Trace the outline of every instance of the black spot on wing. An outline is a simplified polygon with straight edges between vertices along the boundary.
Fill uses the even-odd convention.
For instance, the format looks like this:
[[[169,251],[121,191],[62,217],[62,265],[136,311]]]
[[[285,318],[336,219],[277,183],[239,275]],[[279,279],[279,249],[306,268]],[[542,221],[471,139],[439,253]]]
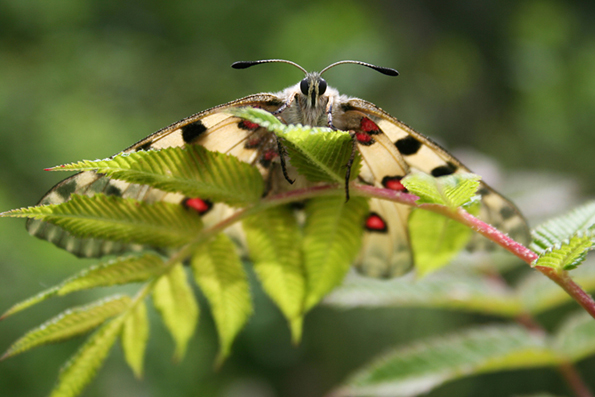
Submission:
[[[505,206],[500,209],[500,214],[504,220],[511,218],[516,215],[516,214],[515,210],[511,207],[509,206]]]
[[[491,192],[485,187],[480,187],[477,192],[480,196],[485,196],[489,194]]]
[[[120,197],[122,196],[122,192],[119,188],[115,186],[110,184],[111,185],[108,185],[105,191],[105,194],[108,196],[115,196]]]
[[[457,167],[453,164],[449,162],[445,165],[434,168],[431,172],[432,176],[437,177],[449,175],[453,174],[457,169]]]
[[[150,149],[151,147],[152,142],[146,142],[145,144],[141,145],[136,148],[136,151],[142,151],[140,150],[146,151]]]
[[[345,112],[354,110],[355,108],[351,105],[347,103],[343,103],[342,105],[341,103],[341,109]]]
[[[190,143],[199,137],[199,136],[206,131],[206,128],[202,122],[199,120],[181,128],[182,130],[182,137],[185,143]]]
[[[412,136],[407,136],[407,137],[400,139],[395,142],[395,145],[401,154],[406,155],[412,155],[418,152],[422,144],[422,143]]]
[[[268,101],[267,100],[266,105],[271,106],[281,106],[285,103],[281,100],[277,99],[272,99]]]
[[[67,180],[64,182],[57,186],[56,191],[59,195],[64,201],[68,200],[70,197],[75,191],[77,187],[76,177],[71,179]]]

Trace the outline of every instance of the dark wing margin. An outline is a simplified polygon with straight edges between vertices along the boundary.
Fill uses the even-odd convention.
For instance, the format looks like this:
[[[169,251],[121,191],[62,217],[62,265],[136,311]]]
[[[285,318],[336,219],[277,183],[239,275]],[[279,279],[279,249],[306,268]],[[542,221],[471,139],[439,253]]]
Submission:
[[[258,107],[271,111],[278,109],[285,102],[275,95],[263,93],[249,96],[195,114],[168,126],[152,134],[121,152],[128,153],[143,150],[158,149],[195,144],[201,145],[209,150],[231,154],[246,162],[256,165],[265,177],[269,172],[262,160],[263,151],[268,146],[267,137],[271,134],[257,126],[246,124],[240,119],[225,112],[231,108],[247,106]],[[90,196],[100,193],[139,200],[150,203],[164,201],[182,204],[187,198],[180,194],[166,192],[147,186],[111,179],[92,171],[85,171],[74,175],[60,182],[47,192],[37,205],[59,204],[69,200],[72,194],[80,194]],[[57,225],[29,218],[25,226],[31,235],[47,241],[80,257],[99,257],[111,254],[118,254],[129,251],[138,251],[149,248],[140,245],[88,238],[77,238]],[[203,217],[206,224],[216,223],[230,208],[222,204],[216,204],[214,209]]]

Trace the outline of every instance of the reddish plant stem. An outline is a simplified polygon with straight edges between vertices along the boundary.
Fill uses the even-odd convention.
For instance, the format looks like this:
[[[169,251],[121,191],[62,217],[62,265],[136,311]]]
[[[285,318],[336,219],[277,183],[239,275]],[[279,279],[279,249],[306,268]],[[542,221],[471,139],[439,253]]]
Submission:
[[[417,197],[406,193],[392,192],[367,186],[358,186],[360,192],[367,195],[399,202],[432,211],[448,217],[465,225],[501,246],[531,266],[538,259],[538,255],[526,247],[510,238],[492,226],[481,221],[461,208],[453,210],[441,205],[424,204],[420,205],[416,204]],[[595,319],[595,303],[590,295],[574,282],[566,271],[540,266],[533,267],[552,280],[562,288],[588,312]],[[566,362],[557,366],[557,369],[577,397],[593,397],[593,395],[571,362]],[[545,332],[528,312],[516,318],[518,322],[531,331]]]
[[[570,363],[565,363],[558,366],[557,368],[572,390],[577,397],[593,397],[593,395],[579,374],[574,366]]]
[[[504,248],[530,265],[538,259],[538,255],[521,244],[513,240],[492,226],[481,221],[459,207],[455,212],[449,210],[442,206],[432,206],[434,211],[443,214],[468,226]],[[570,277],[566,271],[542,266],[534,266],[534,268],[552,280],[562,288],[595,319],[595,302],[591,296],[587,293]]]
[[[492,226],[478,219],[461,208],[454,210],[442,205],[432,204],[417,204],[418,196],[409,193],[359,184],[352,184],[351,189],[353,196],[373,197],[392,201],[415,207],[432,211],[444,215],[469,227],[502,247],[530,265],[538,259],[538,255],[526,247],[510,238],[505,234]],[[540,266],[533,267],[549,278],[561,287],[595,319],[595,300],[572,280],[566,271]],[[333,185],[323,185],[314,187],[291,191],[272,196],[264,200],[264,206],[272,206],[291,201],[325,195],[344,194]]]

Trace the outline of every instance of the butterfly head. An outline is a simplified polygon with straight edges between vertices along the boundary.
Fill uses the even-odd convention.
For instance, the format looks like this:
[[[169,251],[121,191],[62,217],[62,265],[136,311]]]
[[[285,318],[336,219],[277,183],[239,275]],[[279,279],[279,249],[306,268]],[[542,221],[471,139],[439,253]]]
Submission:
[[[327,88],[327,82],[320,76],[329,69],[340,64],[350,63],[365,66],[373,69],[381,73],[392,76],[396,76],[399,74],[395,69],[376,66],[365,62],[351,60],[347,60],[336,62],[326,67],[320,72],[315,72],[309,73],[301,66],[291,61],[279,59],[267,59],[269,60],[247,61],[239,61],[232,64],[232,67],[238,69],[242,69],[259,64],[268,63],[288,63],[298,68],[305,73],[305,77],[300,83],[300,90],[302,94],[311,99],[312,104],[316,98],[324,94]]]
[[[319,98],[326,92],[327,88],[327,84],[325,80],[321,77],[319,73],[315,72],[313,73],[307,73],[305,78],[301,80],[300,85],[300,90],[303,95],[307,98],[306,102],[308,107],[313,108],[317,107]]]
[[[232,67],[238,69],[244,69],[258,64],[269,63],[286,63],[294,66],[304,72],[305,76],[297,86],[288,100],[288,103],[294,99],[297,99],[301,112],[299,116],[289,120],[291,121],[308,125],[318,125],[317,121],[325,113],[328,101],[328,96],[332,96],[333,91],[337,94],[336,90],[329,89],[327,82],[320,76],[329,69],[340,64],[350,63],[365,66],[373,69],[381,73],[392,76],[397,76],[398,72],[394,69],[381,67],[359,61],[347,60],[336,62],[326,67],[320,72],[308,72],[301,66],[291,61],[279,59],[267,59],[269,60],[247,61],[243,61],[235,62]]]

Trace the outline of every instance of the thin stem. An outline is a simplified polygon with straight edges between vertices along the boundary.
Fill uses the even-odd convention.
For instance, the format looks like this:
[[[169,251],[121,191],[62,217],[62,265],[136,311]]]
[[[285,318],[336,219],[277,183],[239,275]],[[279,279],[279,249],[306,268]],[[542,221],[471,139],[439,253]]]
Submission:
[[[566,381],[577,397],[593,397],[593,395],[587,386],[574,366],[570,363],[565,363],[556,367]]]
[[[532,265],[538,258],[537,254],[512,239],[492,226],[481,221],[461,208],[459,208],[455,211],[451,211],[443,206],[435,206],[423,205],[419,207],[424,207],[449,217],[463,224],[468,226],[485,237],[501,246],[530,265]],[[581,288],[569,275],[567,271],[541,266],[534,266],[534,268],[552,280],[562,288],[595,319],[595,302],[592,297]]]

